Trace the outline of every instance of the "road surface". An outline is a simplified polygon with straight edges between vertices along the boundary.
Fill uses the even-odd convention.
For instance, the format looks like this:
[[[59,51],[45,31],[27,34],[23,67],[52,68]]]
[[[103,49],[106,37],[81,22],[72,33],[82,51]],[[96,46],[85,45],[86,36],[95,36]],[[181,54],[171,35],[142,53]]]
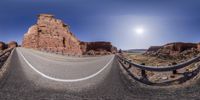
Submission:
[[[176,90],[160,89],[150,89],[141,87],[137,84],[133,85],[131,89],[128,87],[132,86],[127,82],[123,81],[124,80],[120,72],[119,65],[114,55],[98,57],[86,57],[82,58],[76,57],[67,57],[59,55],[46,53],[41,52],[28,49],[21,48],[17,48],[13,53],[11,60],[10,68],[8,76],[6,76],[4,80],[0,82],[0,100],[88,100],[146,100],[153,99],[151,100],[160,99],[166,100],[173,99],[179,99],[183,100],[194,99],[200,98],[199,96],[200,92],[199,83],[191,87]]]

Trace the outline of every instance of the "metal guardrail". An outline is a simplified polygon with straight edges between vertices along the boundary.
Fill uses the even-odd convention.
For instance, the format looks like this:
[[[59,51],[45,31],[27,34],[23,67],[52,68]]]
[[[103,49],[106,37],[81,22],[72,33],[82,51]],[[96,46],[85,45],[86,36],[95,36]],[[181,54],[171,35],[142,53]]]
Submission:
[[[15,48],[11,48],[3,52],[0,56],[0,58],[9,52],[10,52]]]
[[[162,72],[172,71],[174,75],[175,74],[176,74],[178,69],[184,68],[185,67],[195,62],[196,62],[200,61],[200,56],[198,56],[187,61],[176,65],[168,66],[164,66],[161,68],[156,68],[152,66],[148,66],[137,64],[133,62],[131,62],[127,59],[119,56],[120,55],[117,55],[118,59],[126,64],[126,63],[130,65],[129,66],[126,70],[130,69],[131,67],[135,67],[141,69],[141,72],[142,76],[146,77],[147,75],[146,76],[146,71],[149,71]]]

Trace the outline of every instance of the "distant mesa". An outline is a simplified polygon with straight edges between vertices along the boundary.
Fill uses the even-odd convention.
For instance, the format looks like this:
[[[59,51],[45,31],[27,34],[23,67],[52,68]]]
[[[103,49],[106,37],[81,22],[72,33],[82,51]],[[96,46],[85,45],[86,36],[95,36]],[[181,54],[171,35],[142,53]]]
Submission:
[[[153,46],[149,48],[145,54],[146,55],[155,56],[169,58],[182,58],[180,57],[184,58],[191,57],[195,56],[200,53],[200,43],[189,43],[179,42],[175,42],[173,43],[169,43],[165,45],[161,46]]]
[[[79,55],[89,54],[90,55],[100,55],[114,53],[117,51],[116,47],[112,46],[113,45],[109,42],[85,42],[81,41],[75,37],[75,35],[69,30],[69,26],[62,21],[58,19],[55,18],[54,15],[48,14],[39,14],[38,17],[37,23],[29,28],[28,32],[24,35],[24,38],[22,44],[23,47],[36,49],[54,52],[60,52],[64,54]]]
[[[7,44],[1,41],[0,42],[0,51],[3,51],[9,48],[13,48],[18,47],[18,43],[14,41],[8,42]]]
[[[8,46],[8,48],[13,48],[18,47],[18,43],[14,41],[12,41],[7,44]]]

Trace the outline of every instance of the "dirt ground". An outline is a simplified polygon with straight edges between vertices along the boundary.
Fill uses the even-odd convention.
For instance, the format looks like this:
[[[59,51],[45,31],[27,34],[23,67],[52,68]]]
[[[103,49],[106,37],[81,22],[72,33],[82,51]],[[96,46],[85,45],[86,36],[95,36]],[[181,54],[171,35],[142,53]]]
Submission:
[[[124,53],[123,56],[127,58],[133,62],[139,64],[145,63],[146,66],[155,67],[159,68],[171,66],[172,64],[172,63],[176,62],[177,64],[183,62],[188,61],[186,60],[177,60],[163,59],[156,57],[148,56],[144,55],[141,53]],[[154,83],[160,83],[169,81],[176,80],[184,76],[184,74],[179,74],[173,75],[172,72],[153,72],[147,71],[146,70],[149,81],[153,82]],[[191,72],[198,68],[198,67],[200,64],[200,63],[194,63],[184,68],[178,70],[178,73]],[[132,67],[132,69],[131,69],[133,74],[139,78],[141,77],[141,70],[136,68]]]
[[[156,57],[148,56],[144,55],[141,53],[124,53],[123,56],[129,59],[138,64],[146,63],[144,64],[147,66],[159,66],[159,67],[163,66],[167,66],[172,65],[173,62],[180,63],[185,61],[187,60],[177,60],[163,59]]]

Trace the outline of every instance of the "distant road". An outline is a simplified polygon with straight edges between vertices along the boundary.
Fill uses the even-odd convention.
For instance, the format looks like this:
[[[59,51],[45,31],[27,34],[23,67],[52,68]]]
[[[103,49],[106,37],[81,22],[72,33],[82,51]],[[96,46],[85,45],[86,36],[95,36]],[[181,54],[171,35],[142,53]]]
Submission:
[[[193,98],[198,98],[200,93],[200,89],[199,85],[195,85],[190,88],[177,90],[155,89],[151,89],[143,88],[136,84],[130,89],[129,88],[131,85],[121,80],[124,80],[120,72],[119,65],[114,55],[98,57],[86,57],[82,58],[76,57],[69,57],[41,52],[29,49],[17,48],[13,53],[10,66],[9,74],[4,81],[0,82],[0,100],[83,100],[81,99],[88,100],[86,99],[93,100],[133,100],[166,99],[178,99],[185,100]]]

